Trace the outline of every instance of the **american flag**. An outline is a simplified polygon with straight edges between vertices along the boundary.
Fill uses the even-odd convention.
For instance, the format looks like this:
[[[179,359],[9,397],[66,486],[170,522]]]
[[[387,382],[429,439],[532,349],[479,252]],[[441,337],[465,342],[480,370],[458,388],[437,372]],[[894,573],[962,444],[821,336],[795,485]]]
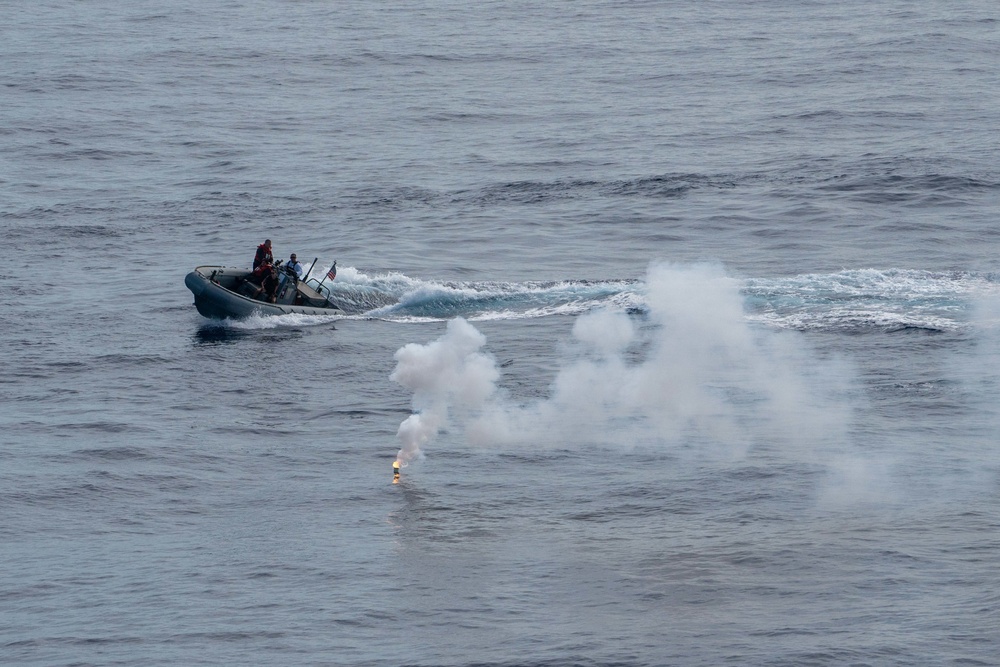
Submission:
[[[328,270],[327,274],[327,278],[331,280],[335,279],[336,275],[336,262],[334,262],[333,266]]]

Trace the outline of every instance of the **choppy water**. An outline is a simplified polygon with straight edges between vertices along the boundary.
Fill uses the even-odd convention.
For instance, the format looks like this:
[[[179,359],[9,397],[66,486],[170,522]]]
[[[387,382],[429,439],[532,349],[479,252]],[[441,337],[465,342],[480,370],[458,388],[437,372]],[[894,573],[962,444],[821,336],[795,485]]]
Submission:
[[[402,2],[72,3],[60,0],[9,6],[0,33],[0,221],[10,256],[0,275],[0,663],[14,665],[1000,665],[1000,520],[1000,275],[996,263],[1000,201],[997,8],[991,3],[637,2]],[[246,265],[263,237],[323,268],[340,261],[334,289],[355,315],[212,322],[196,314],[182,277],[197,264]],[[399,450],[409,462],[394,485],[390,465]]]

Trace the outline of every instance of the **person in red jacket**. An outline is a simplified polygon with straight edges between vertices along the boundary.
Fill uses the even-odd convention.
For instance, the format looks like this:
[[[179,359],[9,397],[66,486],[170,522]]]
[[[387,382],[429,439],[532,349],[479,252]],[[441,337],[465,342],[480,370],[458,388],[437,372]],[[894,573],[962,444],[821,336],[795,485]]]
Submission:
[[[269,261],[265,261],[258,265],[250,274],[249,279],[253,282],[260,284],[264,278],[273,268],[273,264]]]
[[[252,298],[256,299],[263,291],[266,300],[273,303],[275,299],[276,292],[279,282],[276,268],[269,262],[265,262],[255,269],[250,275],[249,280],[260,285],[254,293]]]
[[[273,258],[271,248],[271,239],[266,239],[263,243],[258,246],[252,268],[255,270],[265,263],[269,264],[273,263]]]

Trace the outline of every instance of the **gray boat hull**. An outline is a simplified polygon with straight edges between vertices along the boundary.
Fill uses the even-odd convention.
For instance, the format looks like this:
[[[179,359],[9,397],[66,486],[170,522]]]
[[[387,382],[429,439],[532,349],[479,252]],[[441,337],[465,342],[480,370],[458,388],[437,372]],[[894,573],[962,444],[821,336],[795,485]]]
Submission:
[[[340,308],[328,298],[328,293],[317,292],[314,288],[317,283],[310,281],[313,287],[302,282],[296,284],[290,279],[283,281],[276,304],[252,298],[253,285],[246,280],[250,273],[249,269],[217,266],[200,266],[186,275],[185,284],[194,296],[194,304],[201,315],[216,319],[243,319],[255,315],[268,316],[289,314],[322,315],[341,314]]]

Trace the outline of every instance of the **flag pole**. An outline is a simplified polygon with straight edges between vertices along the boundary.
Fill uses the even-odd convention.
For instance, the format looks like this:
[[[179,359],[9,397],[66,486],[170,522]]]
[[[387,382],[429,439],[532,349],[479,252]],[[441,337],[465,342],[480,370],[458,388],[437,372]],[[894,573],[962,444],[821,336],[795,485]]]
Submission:
[[[335,279],[336,275],[336,265],[338,261],[334,260],[332,267],[328,270],[325,276],[320,280],[319,284],[320,288],[328,277],[331,280]]]

